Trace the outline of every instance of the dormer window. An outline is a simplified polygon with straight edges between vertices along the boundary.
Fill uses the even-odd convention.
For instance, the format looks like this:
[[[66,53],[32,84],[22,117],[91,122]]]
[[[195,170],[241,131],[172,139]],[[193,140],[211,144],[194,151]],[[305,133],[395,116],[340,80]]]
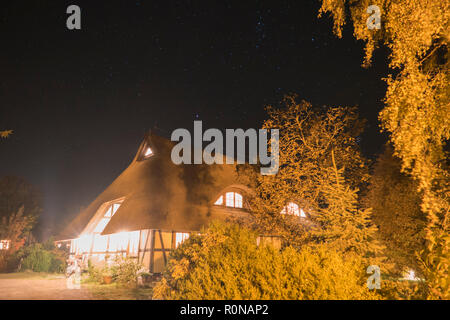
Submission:
[[[280,213],[282,214],[286,214],[291,215],[302,217],[306,217],[306,215],[303,210],[304,209],[299,208],[298,204],[297,204],[293,202],[289,202],[286,206],[284,206]]]
[[[149,147],[148,146],[145,150],[144,155],[145,158],[147,158],[153,155],[153,152],[151,148]]]
[[[97,225],[94,230],[94,233],[98,234],[102,233],[106,226],[110,221],[113,216],[117,211],[119,208],[121,204],[121,202],[116,202],[118,203],[113,203],[108,206],[104,214],[104,215]]]
[[[221,195],[216,201],[214,204],[217,205],[223,205],[223,196]]]
[[[227,192],[223,195],[219,195],[221,196],[216,200],[215,205],[224,205],[228,207],[239,208],[243,208],[243,199],[242,195],[236,192]],[[224,202],[225,199],[225,204]]]
[[[226,206],[230,207],[241,208],[242,208],[243,205],[242,196],[241,194],[234,192],[227,192],[226,195]]]

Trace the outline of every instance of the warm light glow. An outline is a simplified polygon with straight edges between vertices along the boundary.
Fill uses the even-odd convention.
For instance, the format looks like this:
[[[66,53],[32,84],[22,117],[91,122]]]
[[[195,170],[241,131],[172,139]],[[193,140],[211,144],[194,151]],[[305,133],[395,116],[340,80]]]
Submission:
[[[87,235],[82,235],[80,238],[72,240],[71,251],[71,253],[76,254],[78,254],[89,253],[91,250],[93,238],[93,235],[85,234]]]
[[[119,208],[121,204],[122,203],[114,203],[110,205],[105,212],[104,216],[99,222],[96,226],[93,232],[96,233],[102,233],[106,226],[109,222],[112,216],[116,213]]]
[[[243,196],[237,193],[235,193],[235,207],[238,208],[242,208],[243,202],[242,197]]]
[[[93,241],[92,251],[95,252],[106,252],[108,244],[109,236],[107,235],[103,235],[95,234],[93,239],[94,243]]]
[[[121,205],[121,203],[114,203],[112,206],[112,216],[115,214]]]
[[[71,240],[71,253],[74,254],[95,254],[93,253],[103,254],[107,252],[112,253],[129,251],[127,252],[131,255],[137,255],[139,247],[139,243],[140,231],[134,231],[130,232],[122,232],[109,235],[91,234],[86,234],[77,239]]]
[[[175,247],[177,247],[183,242],[187,239],[188,239],[190,234],[188,233],[176,233],[175,242]]]
[[[128,232],[123,232],[119,233],[111,234],[110,237],[109,252],[113,252],[126,251],[128,246],[129,235]]]
[[[409,269],[404,278],[405,280],[416,281],[420,280],[420,279],[416,277],[415,272],[414,270],[410,269]]]
[[[0,250],[8,250],[10,247],[10,242],[12,241],[8,240],[0,240]]]
[[[110,219],[111,218],[106,217],[104,218],[102,218],[94,230],[94,233],[99,233],[103,232],[103,231],[108,223],[109,223]]]
[[[151,156],[153,153],[150,147],[148,147],[145,152],[144,156],[147,157]]]
[[[221,195],[216,201],[214,204],[217,205],[223,205],[223,196]]]
[[[128,232],[129,236],[129,251],[128,253],[133,256],[138,254],[139,244],[140,231],[134,231],[132,232]]]
[[[300,209],[300,216],[302,217],[306,217],[306,215],[303,210],[304,209]]]
[[[281,211],[280,213],[283,214],[293,215],[297,216],[306,217],[306,215],[303,210],[302,208],[301,210],[297,204],[293,202],[289,202]]]
[[[230,207],[234,207],[234,192],[230,192],[226,193],[226,206]]]
[[[243,200],[242,195],[238,194],[240,193],[231,192],[227,192],[225,195],[225,205],[229,207],[242,208],[243,206]]]

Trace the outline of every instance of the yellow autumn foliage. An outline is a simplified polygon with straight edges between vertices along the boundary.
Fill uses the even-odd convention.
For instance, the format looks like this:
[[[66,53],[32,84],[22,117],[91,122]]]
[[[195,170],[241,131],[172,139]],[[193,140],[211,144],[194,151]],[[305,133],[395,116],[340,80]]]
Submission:
[[[227,225],[214,223],[202,234],[193,236],[174,251],[161,281],[154,289],[153,299],[200,299],[204,300],[227,299],[275,299],[292,300],[341,299],[380,299],[379,295],[366,287],[367,276],[365,272],[366,268],[360,258],[350,255],[345,257],[337,252],[324,247],[306,247],[300,250],[288,247],[280,251],[269,245],[258,246],[255,233],[238,225]]]

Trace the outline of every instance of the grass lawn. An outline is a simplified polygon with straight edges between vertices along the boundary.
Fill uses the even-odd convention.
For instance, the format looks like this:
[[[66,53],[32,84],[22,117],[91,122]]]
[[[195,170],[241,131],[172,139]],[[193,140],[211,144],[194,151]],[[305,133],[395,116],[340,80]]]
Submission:
[[[152,288],[130,288],[118,285],[113,283],[111,284],[84,283],[83,283],[82,286],[87,289],[94,297],[94,299],[105,300],[151,300],[152,292]]]
[[[66,277],[62,274],[57,274],[40,272],[24,271],[26,272],[5,273],[0,273],[0,280],[5,279],[45,279],[49,280],[54,279],[59,279],[64,278]]]

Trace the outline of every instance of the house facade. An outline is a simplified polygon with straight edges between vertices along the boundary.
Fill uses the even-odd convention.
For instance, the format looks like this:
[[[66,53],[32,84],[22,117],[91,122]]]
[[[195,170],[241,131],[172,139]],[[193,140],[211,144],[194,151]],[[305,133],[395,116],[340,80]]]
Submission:
[[[249,218],[250,209],[247,201],[252,192],[246,186],[239,184],[235,165],[205,165],[175,165],[171,160],[171,153],[173,142],[153,134],[147,134],[141,144],[131,164],[83,211],[65,228],[57,238],[57,246],[69,248],[71,255],[82,256],[84,261],[90,260],[94,263],[101,263],[120,255],[135,258],[140,262],[152,273],[161,273],[167,261],[170,253],[193,233],[197,233],[212,220],[230,221]],[[290,202],[282,210],[281,214],[292,214],[300,217],[304,214],[296,203]],[[266,236],[258,240],[279,243],[278,237]]]

